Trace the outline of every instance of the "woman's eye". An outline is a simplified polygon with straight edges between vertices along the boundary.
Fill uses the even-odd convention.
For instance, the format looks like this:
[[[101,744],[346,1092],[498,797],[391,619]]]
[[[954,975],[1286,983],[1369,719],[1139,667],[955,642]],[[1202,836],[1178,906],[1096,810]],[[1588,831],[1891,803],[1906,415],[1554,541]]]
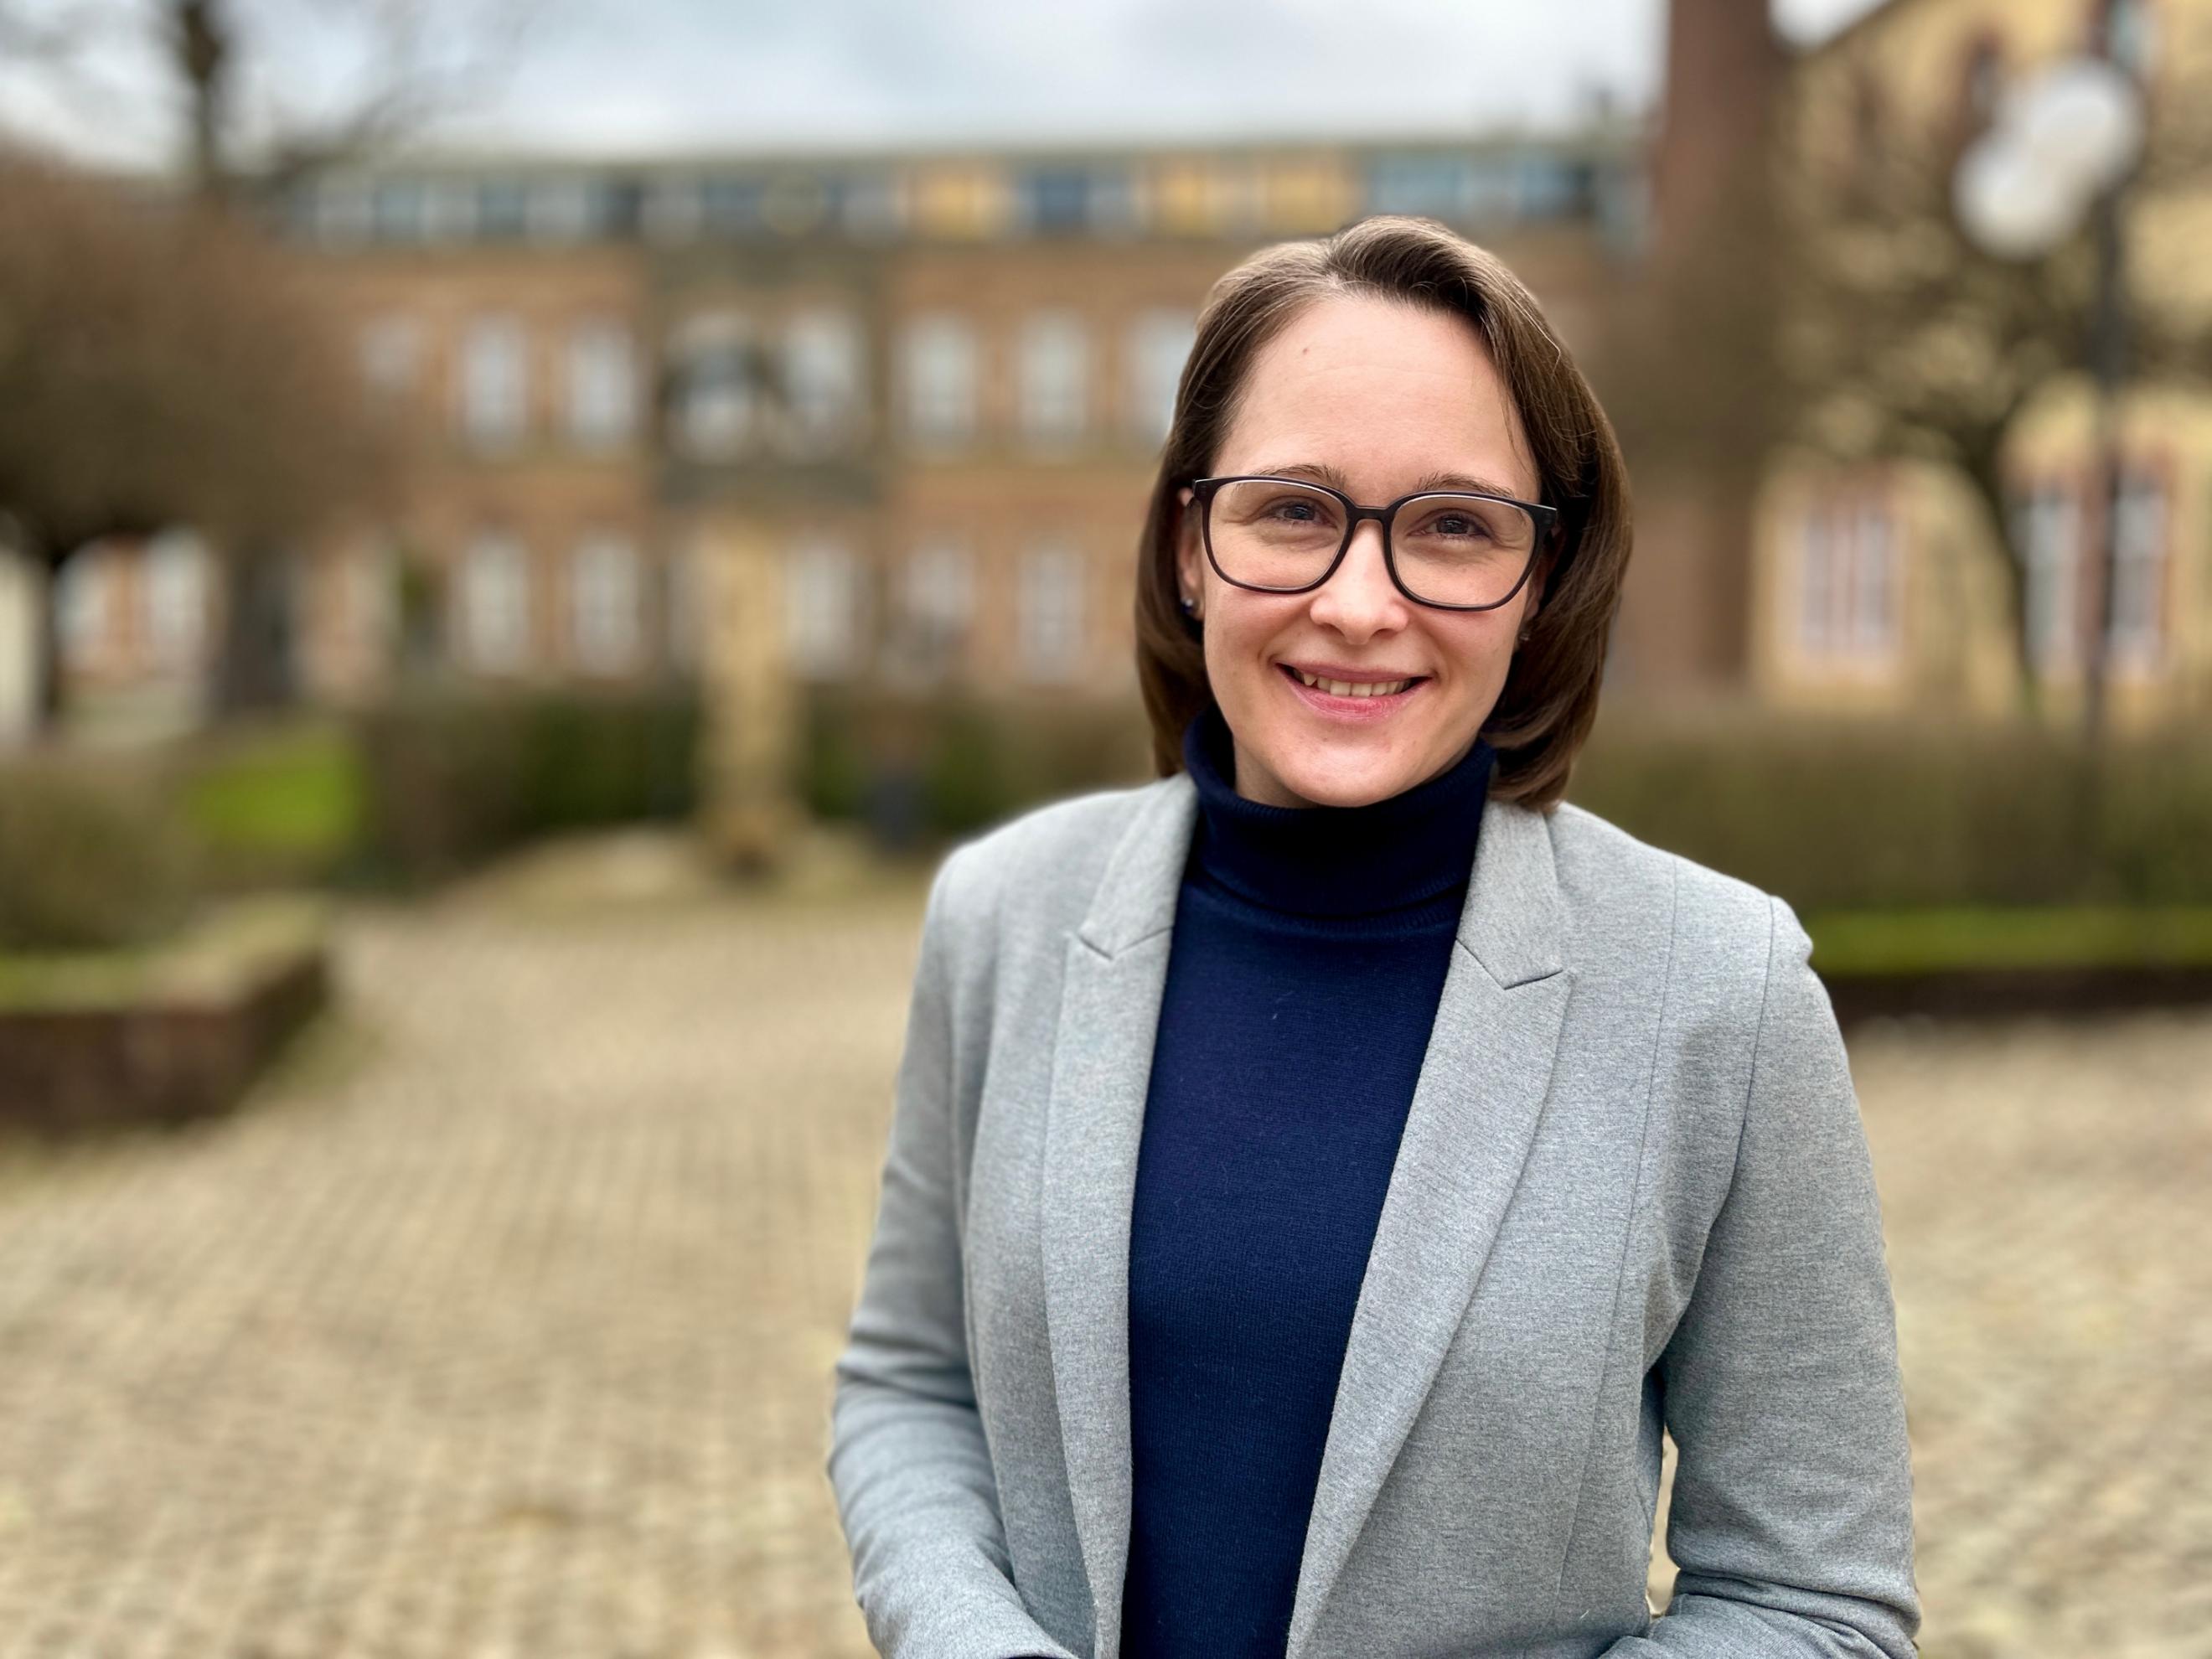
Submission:
[[[1308,521],[1316,515],[1315,507],[1310,502],[1286,501],[1277,504],[1273,510],[1275,516],[1298,521]]]
[[[1476,536],[1484,533],[1484,527],[1476,519],[1463,515],[1448,515],[1437,520],[1431,527],[1438,533],[1452,537]]]

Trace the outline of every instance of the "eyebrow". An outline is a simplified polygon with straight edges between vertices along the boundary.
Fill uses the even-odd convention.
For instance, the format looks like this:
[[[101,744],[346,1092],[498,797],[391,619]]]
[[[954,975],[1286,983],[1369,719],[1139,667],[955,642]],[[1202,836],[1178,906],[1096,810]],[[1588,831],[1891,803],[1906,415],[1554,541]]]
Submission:
[[[1449,472],[1431,472],[1418,480],[1412,489],[1404,493],[1411,495],[1444,490],[1465,491],[1515,500],[1522,499],[1514,489],[1494,481],[1485,480],[1470,475]],[[1260,469],[1256,475],[1310,480],[1322,483],[1349,495],[1352,494],[1342,472],[1334,467],[1307,463],[1294,463],[1277,467]]]

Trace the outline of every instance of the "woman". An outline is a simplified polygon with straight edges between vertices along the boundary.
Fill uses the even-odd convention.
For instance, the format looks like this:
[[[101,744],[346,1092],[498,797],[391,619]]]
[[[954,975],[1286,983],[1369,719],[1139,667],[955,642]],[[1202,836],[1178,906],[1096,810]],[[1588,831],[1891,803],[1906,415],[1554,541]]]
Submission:
[[[872,1638],[894,1656],[1908,1656],[1917,1631],[1907,1444],[1876,1196],[1842,1045],[1797,920],[1781,901],[1639,843],[1559,798],[1588,730],[1630,540],[1622,460],[1590,391],[1524,288],[1492,257],[1432,224],[1385,218],[1255,256],[1216,286],[1183,378],[1141,553],[1138,655],[1163,781],[1038,811],[950,857],[929,902],[872,1250],[838,1379],[830,1466]],[[1643,1593],[1665,1425],[1680,1449],[1668,1542],[1680,1577],[1656,1620]]]

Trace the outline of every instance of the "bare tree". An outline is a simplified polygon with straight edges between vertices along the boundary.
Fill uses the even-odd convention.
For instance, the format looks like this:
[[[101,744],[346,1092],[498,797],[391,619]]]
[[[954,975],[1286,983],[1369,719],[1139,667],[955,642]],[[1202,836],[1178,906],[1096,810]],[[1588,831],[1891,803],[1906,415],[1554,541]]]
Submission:
[[[320,168],[376,155],[463,112],[493,91],[553,9],[547,0],[57,0],[34,8],[22,0],[0,0],[0,61],[28,67],[58,92],[80,99],[96,89],[113,97],[114,83],[101,78],[99,60],[118,51],[148,52],[177,91],[182,122],[175,152],[197,189],[211,198],[280,189]],[[301,58],[346,66],[335,81],[308,72]]]
[[[265,44],[266,13],[259,29],[246,0],[149,0],[161,13],[171,63],[190,112],[192,178],[204,191],[222,195],[246,185],[258,191],[280,191],[303,177],[330,167],[374,155],[435,125],[485,96],[514,63],[546,10],[541,0],[320,0],[313,8],[319,33],[356,61],[361,70],[343,92],[307,90],[288,84],[256,55]]]
[[[372,508],[397,479],[396,451],[365,408],[334,331],[292,261],[228,217],[180,211],[50,164],[15,159],[0,161],[0,508],[51,576],[93,540],[189,523],[223,545],[252,544],[304,535],[349,508]],[[52,605],[47,606],[42,707],[50,721],[60,702]]]
[[[212,222],[204,243],[243,260],[253,223],[300,180],[328,167],[369,159],[483,98],[516,58],[529,33],[550,13],[547,0],[57,0],[33,11],[21,0],[0,0],[0,53],[33,68],[58,93],[89,107],[115,91],[100,84],[102,61],[119,49],[149,50],[178,93],[184,121],[176,148],[196,210]],[[218,544],[228,614],[216,690],[227,708],[283,698],[289,676],[281,631],[263,623],[283,613],[285,546],[271,526],[285,514],[264,514],[258,527],[233,520],[238,533]],[[312,38],[315,58],[350,65],[334,84],[315,79],[282,52]],[[83,516],[64,513],[40,534],[47,542]],[[155,492],[166,512],[196,495]],[[333,502],[345,499],[344,480],[330,479]],[[223,296],[210,289],[204,300],[218,311]]]
[[[1913,459],[1948,467],[1971,489],[1997,561],[2024,696],[2035,696],[2034,659],[2027,641],[2027,564],[2010,506],[2009,442],[2023,413],[2065,378],[2086,374],[2100,348],[2095,222],[2041,258],[2014,262],[1985,252],[1962,227],[1954,207],[1955,170],[1980,118],[1965,105],[1921,115],[1893,110],[1869,70],[1838,101],[1799,106],[1797,124],[1776,147],[1771,189],[1745,192],[1746,210],[1715,228],[1706,258],[1645,295],[1646,349],[1622,354],[1629,404],[1679,442],[1748,442],[1765,456],[1793,444],[1835,460]],[[2148,285],[2137,285],[2129,310],[2126,374],[2130,385],[2203,386],[2212,376],[2212,319]],[[2154,100],[2145,162],[2126,188],[2126,214],[2137,217],[2212,179],[2212,116],[2178,86]],[[1691,410],[1734,410],[1734,416],[1669,421],[1670,398]],[[1741,306],[1747,273],[1774,296],[1771,306]],[[1852,73],[1820,64],[1798,71]]]

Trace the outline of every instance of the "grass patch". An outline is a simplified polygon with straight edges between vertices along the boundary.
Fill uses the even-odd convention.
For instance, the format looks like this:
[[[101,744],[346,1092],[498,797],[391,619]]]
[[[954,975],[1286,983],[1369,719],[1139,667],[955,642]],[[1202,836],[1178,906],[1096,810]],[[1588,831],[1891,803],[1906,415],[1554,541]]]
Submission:
[[[217,906],[174,938],[155,945],[117,950],[0,952],[0,1012],[106,1010],[155,1003],[221,1001],[239,994],[263,975],[318,942],[328,929],[329,908],[317,899],[294,895],[243,898]]]
[[[2156,907],[2081,906],[2045,908],[1944,908],[1822,913],[1807,918],[1806,927],[1814,941],[1813,963],[1823,975],[1859,978],[1987,970],[2212,968],[2212,906]]]
[[[185,791],[185,811],[195,835],[219,858],[266,859],[335,864],[358,844],[364,817],[365,782],[357,750],[342,724],[319,723],[277,730],[228,742],[194,768]]]

